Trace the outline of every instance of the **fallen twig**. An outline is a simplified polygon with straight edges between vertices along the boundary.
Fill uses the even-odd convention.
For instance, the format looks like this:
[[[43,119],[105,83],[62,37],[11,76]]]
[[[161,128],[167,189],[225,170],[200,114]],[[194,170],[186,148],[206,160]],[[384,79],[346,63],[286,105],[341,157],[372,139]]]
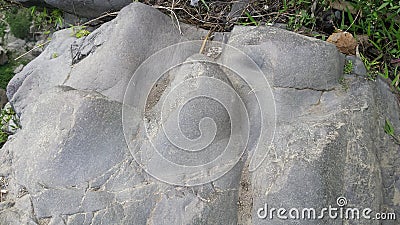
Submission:
[[[174,17],[176,21],[176,24],[181,35],[183,35],[183,33],[181,29],[179,20],[176,14],[173,10],[175,8],[170,9],[172,8],[161,6],[152,6],[155,8],[165,9],[171,12],[173,18]]]
[[[117,12],[107,13],[91,20],[86,22],[83,24],[81,25],[84,26],[89,25],[91,23],[106,17],[109,16],[117,16],[119,12],[119,11]]]
[[[212,32],[212,30],[209,30],[209,31],[205,37],[204,39],[201,47],[199,53],[202,54],[204,50],[206,43]]]
[[[45,42],[36,46],[30,50],[21,55],[14,59],[16,61],[21,58],[25,56],[34,50],[38,48],[42,47],[50,42],[52,40],[49,40]]]
[[[357,14],[355,18],[350,25],[346,30],[346,32],[351,28],[359,16],[361,12],[361,10],[358,10]]]

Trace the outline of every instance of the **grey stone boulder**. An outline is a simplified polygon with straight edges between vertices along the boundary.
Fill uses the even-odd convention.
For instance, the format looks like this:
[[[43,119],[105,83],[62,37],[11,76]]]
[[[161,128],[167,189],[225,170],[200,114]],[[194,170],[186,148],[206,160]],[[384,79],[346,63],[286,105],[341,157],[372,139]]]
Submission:
[[[122,104],[93,91],[79,91],[63,85],[52,89],[40,96],[35,103],[28,106],[21,117],[22,128],[6,145],[2,150],[2,169],[0,173],[7,178],[9,192],[6,197],[7,202],[13,202],[0,215],[0,221],[17,221],[9,223],[26,224],[46,223],[55,224],[128,224],[195,224],[200,222],[208,224],[228,222],[235,225],[237,192],[231,185],[231,175],[219,181],[218,191],[210,185],[192,188],[172,186],[158,181],[149,176],[133,159],[124,140],[121,115]],[[132,110],[132,116],[141,115]],[[237,171],[233,175],[237,177]]]
[[[24,66],[25,65],[21,64],[19,65],[14,69],[13,73],[16,74],[22,71],[22,70]]]
[[[167,86],[159,98],[151,92],[148,102],[156,102],[156,105],[148,105],[145,113],[148,138],[143,140],[141,144],[143,149],[140,153],[142,158],[150,144],[159,148],[158,152],[164,156],[158,160],[154,157],[149,157],[149,161],[143,160],[143,164],[149,165],[149,172],[153,170],[155,174],[166,173],[168,166],[160,166],[164,158],[179,165],[186,165],[181,168],[171,169],[172,183],[190,185],[196,184],[204,179],[210,181],[225,174],[226,167],[234,167],[238,162],[245,148],[246,140],[239,137],[248,137],[248,127],[247,116],[243,102],[235,92],[227,76],[218,64],[210,63],[209,58],[201,54],[195,54],[187,59],[184,64],[168,71],[164,78],[168,80]],[[203,177],[200,172],[192,174],[188,173],[188,166],[200,166],[213,161],[226,150],[229,154],[225,155],[224,160],[214,167],[205,165]],[[196,152],[181,150],[183,149],[202,149]],[[239,179],[230,181],[238,185]],[[229,139],[235,134],[235,140]],[[237,120],[235,124],[229,120]],[[138,95],[131,93],[133,98]],[[208,117],[208,121],[201,120]],[[212,97],[220,97],[215,99]],[[164,174],[165,177],[170,177]]]
[[[106,13],[118,11],[133,1],[129,0],[105,0],[91,1],[69,0],[65,1],[47,0],[17,0],[17,2],[21,3],[27,6],[34,6],[32,5],[58,8],[66,12],[77,15],[83,17],[90,18],[94,18]]]
[[[66,85],[81,90],[95,90],[114,100],[122,102],[125,87],[136,68],[149,56],[165,47],[184,41],[200,39],[207,32],[184,24],[181,25],[181,31],[177,28],[171,18],[148,6],[136,2],[121,10],[117,18],[103,25],[88,36],[80,39],[73,38],[72,31],[68,29],[56,32],[52,37],[52,41],[42,54],[33,61],[12,79],[8,86],[7,94],[17,112],[21,112],[25,106],[51,87],[59,85]],[[55,52],[58,57],[53,57]],[[34,86],[39,88],[32,88]]]
[[[71,36],[71,31],[67,30],[63,30],[54,34],[52,38],[52,42],[47,46],[45,50],[40,56],[36,58],[23,68],[23,70],[15,75],[9,83],[7,87],[7,96],[12,103],[17,113],[20,114],[22,110],[28,102],[34,102],[37,96],[57,85],[62,84],[69,72],[72,60],[69,52],[68,52],[75,38]],[[55,52],[59,56],[55,58],[53,56]],[[43,83],[42,79],[47,81]],[[39,87],[37,88],[31,88],[33,87]]]
[[[263,71],[272,85],[276,106],[277,121],[274,141],[268,149],[268,154],[261,167],[252,173],[250,181],[252,200],[252,224],[299,224],[297,220],[277,218],[276,210],[272,220],[269,210],[282,208],[289,209],[315,208],[318,216],[321,209],[330,205],[338,208],[337,199],[344,196],[348,201],[346,207],[371,208],[374,212],[381,211],[399,214],[398,197],[394,195],[400,190],[394,185],[399,179],[398,169],[399,164],[398,156],[400,148],[383,130],[386,118],[393,122],[394,127],[399,127],[399,102],[386,83],[379,79],[375,82],[368,81],[361,77],[347,76],[343,77],[342,73],[344,57],[337,52],[333,45],[272,27],[266,28],[250,28],[236,27],[232,32],[228,43],[249,54]],[[304,220],[301,224],[342,224],[345,219],[329,219],[326,213],[323,220]],[[376,220],[361,219],[359,220],[346,220],[346,224],[381,224]],[[396,224],[396,220],[388,220],[383,224]],[[232,55],[228,55],[227,60],[231,60]],[[238,67],[246,66],[239,63]]]
[[[84,182],[89,178],[94,178],[107,171],[123,159],[125,152],[125,147],[122,136],[111,135],[120,130],[120,123],[118,110],[110,111],[110,108],[121,109],[120,103],[103,100],[102,96],[88,93],[78,93],[67,88],[57,88],[56,90],[47,92],[28,110],[27,116],[22,115],[21,120],[22,130],[16,135],[28,140],[38,140],[44,137],[53,139],[53,141],[44,143],[40,146],[32,145],[32,149],[26,149],[15,156],[15,166],[19,168],[28,167],[27,162],[31,169],[30,173],[20,170],[16,171],[19,182],[31,190],[39,184],[49,187],[71,187]],[[12,146],[21,149],[17,143]],[[35,130],[38,132],[26,132],[30,130]],[[87,132],[91,130],[100,132]],[[43,155],[53,156],[47,158]],[[61,179],[53,179],[58,176]],[[37,118],[32,118],[33,114]],[[103,162],[98,164],[95,162]]]
[[[77,39],[67,30],[57,32],[44,52],[13,78],[7,89],[7,94],[20,118],[22,129],[16,132],[0,151],[0,174],[5,191],[0,207],[0,224],[272,224],[399,224],[396,220],[350,220],[338,218],[306,219],[278,219],[276,213],[271,220],[268,209],[315,208],[317,213],[326,206],[339,207],[337,200],[348,200],[344,207],[369,208],[374,212],[393,212],[400,215],[399,198],[399,147],[383,129],[387,118],[399,133],[399,101],[386,83],[379,79],[372,81],[352,75],[343,75],[344,58],[332,44],[272,27],[237,27],[222,39],[230,45],[208,42],[202,54],[198,54],[205,32],[181,23],[180,31],[169,17],[148,6],[134,3],[121,10],[117,18],[103,25],[85,38]],[[241,156],[238,161],[230,160],[196,173],[185,173],[190,169],[178,171],[160,159],[172,161],[181,166],[203,166],[223,153],[229,136],[248,134],[248,142],[235,137],[233,146],[246,151],[241,155],[234,151],[228,160]],[[183,143],[189,148],[205,147],[205,151],[192,158],[190,154],[172,149]],[[188,48],[181,48],[176,44],[190,40],[199,40]],[[214,128],[217,132],[211,142],[194,143],[197,140],[208,140]],[[227,168],[226,173],[208,180],[204,178]],[[248,113],[247,118],[243,118],[241,103],[235,98],[240,97]],[[168,55],[158,51],[172,46],[176,46]],[[163,148],[161,152],[146,152],[154,146]],[[265,139],[266,131],[274,131],[273,139]],[[154,81],[154,72],[164,72],[160,78]],[[164,128],[174,134],[168,137],[162,132]],[[179,142],[181,133],[187,138],[186,142]],[[265,118],[265,110],[276,119]],[[204,91],[215,99],[202,95],[197,92]],[[259,164],[255,169],[252,163],[254,157]],[[236,91],[236,97],[223,88]],[[264,86],[259,83],[265,79],[269,85]],[[237,125],[240,129],[238,133],[234,132]],[[239,119],[231,119],[237,114]]]
[[[140,4],[133,4],[122,11],[119,17],[114,21],[104,25],[85,39],[76,41],[69,30],[57,32],[44,52],[16,75],[8,87],[8,95],[14,100],[13,105],[20,117],[22,129],[16,133],[1,151],[1,163],[0,174],[8,180],[8,193],[5,199],[9,203],[0,214],[0,220],[21,224],[160,224],[165,220],[165,224],[219,224],[224,223],[235,224],[236,219],[237,184],[240,173],[237,169],[214,185],[209,184],[193,188],[167,185],[152,178],[137,164],[128,150],[124,138],[121,114],[123,92],[132,74],[142,61],[159,49],[181,41],[198,39],[206,32],[181,24],[183,37],[170,18],[147,6]],[[146,31],[148,27],[142,27],[150,16],[155,16],[151,26],[161,23],[163,27]],[[147,39],[131,39],[137,32],[143,32]],[[142,115],[133,108],[132,116],[136,118]],[[144,11],[149,10],[146,16],[137,16]],[[54,52],[59,53],[57,58],[52,57]],[[122,24],[125,29],[115,29]],[[26,143],[30,143],[28,148],[23,147]],[[170,218],[164,219],[168,213]]]
[[[351,73],[355,74],[356,75],[363,76],[367,76],[367,72],[368,73],[364,65],[364,64],[360,58],[355,56],[346,56],[346,60],[348,60],[348,62],[351,62],[353,67]]]
[[[335,86],[342,73],[344,62],[344,57],[337,51],[333,45],[313,38],[298,35],[278,28],[270,27],[235,27],[227,43],[242,50],[251,57],[267,77],[274,87],[304,89],[329,90]]]
[[[26,42],[27,41],[20,39],[16,39],[14,40],[6,43],[8,44],[4,47],[9,51],[14,52],[18,54],[22,54],[25,53],[26,49],[25,50]]]

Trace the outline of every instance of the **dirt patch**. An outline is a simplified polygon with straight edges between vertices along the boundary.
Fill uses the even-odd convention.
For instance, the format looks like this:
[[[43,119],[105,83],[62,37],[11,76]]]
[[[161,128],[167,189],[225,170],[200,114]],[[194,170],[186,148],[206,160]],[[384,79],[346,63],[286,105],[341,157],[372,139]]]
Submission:
[[[239,196],[237,204],[238,204],[238,225],[243,225],[252,224],[251,220],[252,220],[253,197],[253,196],[251,184],[251,175],[249,171],[249,163],[247,162],[243,169],[239,188]]]

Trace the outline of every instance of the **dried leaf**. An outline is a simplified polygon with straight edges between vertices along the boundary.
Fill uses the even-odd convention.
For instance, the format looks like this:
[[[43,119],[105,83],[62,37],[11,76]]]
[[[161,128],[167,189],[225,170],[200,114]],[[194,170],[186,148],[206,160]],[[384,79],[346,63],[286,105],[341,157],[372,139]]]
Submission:
[[[357,42],[356,40],[351,33],[340,31],[335,33],[334,33],[328,37],[327,42],[334,43],[339,50],[339,51],[347,55],[355,55],[356,52]]]

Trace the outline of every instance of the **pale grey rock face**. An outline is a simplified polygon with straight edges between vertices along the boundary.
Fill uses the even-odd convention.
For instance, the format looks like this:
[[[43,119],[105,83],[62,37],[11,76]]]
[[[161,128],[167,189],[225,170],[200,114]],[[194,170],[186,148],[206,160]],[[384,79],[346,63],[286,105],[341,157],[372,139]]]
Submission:
[[[343,57],[329,44],[274,28],[242,28],[238,27],[233,30],[228,43],[248,53],[258,64],[273,84],[277,111],[277,126],[272,150],[262,166],[252,174],[253,216],[253,224],[263,224],[267,221],[271,224],[299,224],[295,221],[285,220],[269,220],[257,219],[257,210],[268,203],[269,207],[297,208],[312,207],[321,209],[330,205],[336,206],[337,197],[344,196],[352,207],[367,208],[378,210],[384,208],[390,212],[399,212],[399,208],[395,205],[396,199],[393,194],[398,191],[396,187],[389,187],[388,183],[395,183],[398,178],[398,156],[399,148],[383,130],[386,117],[398,124],[399,118],[398,114],[399,106],[398,101],[384,82],[379,79],[375,82],[368,81],[361,77],[345,76],[342,83],[338,82],[342,75]],[[342,220],[325,219],[321,221],[305,221],[300,224],[342,224]],[[349,221],[349,224],[380,224],[380,221],[363,220]],[[395,224],[395,221],[385,221],[385,224]],[[388,161],[390,166],[381,166]]]
[[[27,198],[30,203],[26,211],[17,204],[11,209],[15,216],[24,220],[44,221],[51,217],[50,223],[59,224],[62,220],[67,224],[145,224],[152,219],[156,225],[163,221],[167,224],[179,224],[183,221],[190,225],[194,220],[209,221],[233,221],[228,224],[234,224],[236,220],[235,210],[237,194],[231,185],[221,185],[218,192],[209,185],[197,188],[189,188],[166,185],[152,178],[139,167],[130,154],[125,143],[122,129],[121,104],[93,91],[79,91],[65,86],[54,88],[39,96],[36,102],[28,106],[21,117],[22,129],[7,144],[3,151],[13,152],[12,165],[8,171],[2,171],[2,175],[13,171],[13,176],[8,179],[10,190],[8,198],[20,203],[22,198]],[[0,217],[5,221],[10,214],[4,212]],[[24,146],[30,140],[38,140],[35,144]],[[161,219],[167,217],[163,214],[169,215],[168,219]],[[202,219],[201,214],[208,215]],[[233,177],[228,175],[224,180]],[[186,213],[185,208],[191,209]],[[155,211],[159,213],[152,216]]]
[[[250,56],[265,73],[270,82],[272,82],[274,87],[304,89],[330,90],[336,85],[338,80],[342,73],[343,57],[336,50],[335,46],[328,43],[280,29],[272,27],[248,28],[250,27],[235,27],[227,43],[242,50]]]
[[[352,66],[353,66],[351,73],[356,75],[363,76],[367,76],[367,71],[361,59],[354,56],[346,56],[346,58],[347,60],[352,62]]]
[[[169,16],[142,4],[132,4],[122,10],[116,19],[103,25],[88,36],[78,40],[72,35],[72,31],[68,29],[56,32],[52,37],[52,41],[45,51],[11,81],[8,87],[7,94],[17,111],[22,111],[25,106],[50,87],[58,85],[66,85],[81,90],[95,90],[114,100],[122,102],[125,87],[136,68],[148,57],[162,48],[181,42],[200,38],[208,32],[182,24],[181,29],[184,35],[181,35],[179,30]],[[21,100],[20,96],[30,96]],[[52,56],[57,52],[57,58]],[[41,80],[47,80],[43,84]]]
[[[9,39],[6,46],[6,48],[7,50],[16,52],[20,54],[24,52],[23,48],[26,44],[26,41],[21,39],[18,39],[14,37],[16,39],[11,41]]]
[[[341,219],[305,220],[284,220],[259,218],[259,209],[266,206],[277,208],[310,208],[337,207],[336,199],[341,196],[347,197],[349,207],[370,208],[374,211],[393,211],[400,215],[399,200],[399,148],[383,130],[385,119],[389,119],[395,128],[400,126],[398,101],[386,83],[379,79],[375,82],[351,75],[343,76],[344,57],[331,44],[272,27],[237,27],[224,39],[232,48],[224,48],[222,44],[210,43],[202,54],[197,54],[200,46],[176,52],[158,61],[160,67],[178,62],[186,62],[170,70],[147,91],[145,85],[158,65],[149,64],[147,74],[135,78],[134,102],[146,102],[140,106],[125,105],[124,93],[134,72],[152,55],[163,48],[189,40],[200,40],[207,32],[181,23],[182,36],[169,17],[150,7],[135,3],[124,8],[116,19],[105,24],[85,38],[75,39],[69,30],[58,31],[44,52],[13,78],[7,89],[7,95],[20,118],[22,128],[0,149],[0,175],[8,185],[5,201],[0,203],[0,224],[266,224],[344,224]],[[159,166],[157,171],[151,171],[141,162],[150,162],[152,158],[142,154],[152,139],[154,145],[163,146],[164,158],[186,165],[202,164],[218,157],[232,132],[232,115],[224,106],[230,107],[241,116],[240,104],[228,93],[207,83],[208,78],[215,79],[236,91],[247,110],[248,118],[238,121],[248,126],[248,143],[243,156],[232,169],[218,179],[194,186],[173,185],[155,178],[171,168]],[[260,143],[269,152],[256,171],[249,172],[249,162],[255,151],[263,126],[262,104],[256,96],[263,90],[255,89],[239,77],[238,71],[252,71],[254,65],[246,63],[238,52],[245,52],[260,69],[268,80],[275,103],[276,128],[273,143]],[[169,97],[179,103],[180,99],[199,90],[205,90],[230,100],[228,105],[205,97],[192,99],[181,110],[178,120],[181,131],[188,139],[200,138],[210,127],[202,119],[211,117],[218,132],[206,151],[193,158],[186,152],[172,151],[171,140],[179,136],[173,122],[179,108]],[[346,220],[345,224],[381,224],[376,220]],[[162,133],[161,121],[166,125],[166,130],[176,131],[168,138]],[[183,183],[192,184],[193,180],[177,176]],[[187,83],[179,92],[173,93],[174,88]],[[388,221],[381,223],[396,225],[397,221]],[[221,65],[232,65],[231,71]],[[193,177],[201,180],[203,173]],[[54,52],[59,53],[56,58],[51,57]],[[225,165],[211,169],[219,170]],[[126,120],[135,121],[127,125]]]
[[[10,101],[17,112],[20,114],[28,102],[34,102],[37,97],[52,87],[62,84],[71,69],[71,55],[69,51],[75,38],[71,36],[71,30],[64,30],[53,34],[52,41],[42,54],[26,66],[24,67],[22,71],[14,76],[7,86],[7,96]],[[55,52],[59,56],[55,58],[53,56]],[[46,80],[46,82],[42,82],[42,80]]]

